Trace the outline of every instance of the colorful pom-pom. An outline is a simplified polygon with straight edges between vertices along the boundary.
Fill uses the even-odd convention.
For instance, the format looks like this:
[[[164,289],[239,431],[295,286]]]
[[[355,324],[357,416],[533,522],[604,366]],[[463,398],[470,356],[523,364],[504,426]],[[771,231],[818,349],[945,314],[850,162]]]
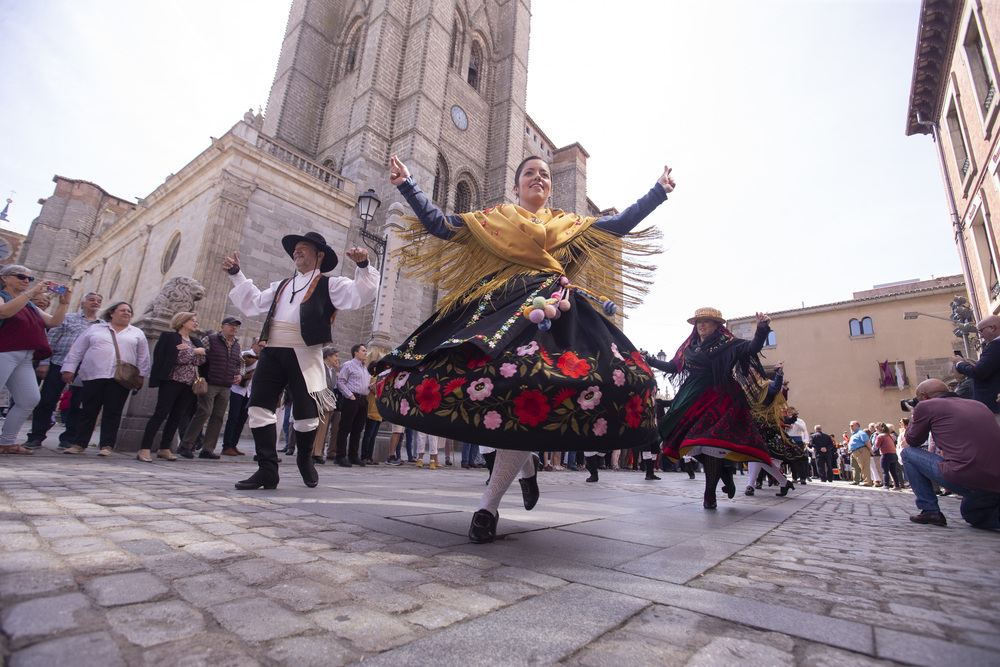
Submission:
[[[538,326],[541,331],[546,331],[550,329],[552,325],[552,321],[546,318],[541,321]],[[534,311],[537,312],[539,311]]]
[[[559,279],[560,284],[564,286],[568,284],[569,284],[569,279],[564,276]]]
[[[603,307],[604,312],[608,315],[612,316],[616,313],[617,309],[616,305],[613,301],[609,300],[604,302]]]
[[[542,322],[545,318],[545,315],[542,309],[531,310],[531,312],[529,315],[529,320],[532,322],[537,324]]]
[[[563,311],[564,312],[569,310],[571,306],[570,300],[564,299],[559,302],[558,307],[559,311]]]
[[[546,298],[539,296],[534,298],[532,304],[534,308],[539,309],[543,308],[546,304]]]
[[[545,317],[550,319],[554,317],[557,312],[558,312],[555,306],[551,305],[546,305],[543,310]]]

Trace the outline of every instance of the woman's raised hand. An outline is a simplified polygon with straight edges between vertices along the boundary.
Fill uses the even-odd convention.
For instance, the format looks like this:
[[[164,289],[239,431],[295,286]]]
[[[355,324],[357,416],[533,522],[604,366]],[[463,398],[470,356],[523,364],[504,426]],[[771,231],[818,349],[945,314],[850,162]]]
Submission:
[[[675,187],[675,182],[671,175],[672,169],[665,165],[663,173],[657,181],[663,188],[666,193],[669,193],[673,191]]]
[[[760,323],[769,324],[771,320],[769,316],[758,311],[755,315],[757,322]]]
[[[395,186],[399,186],[409,178],[410,173],[406,166],[395,156],[392,156],[390,160],[390,169],[389,174],[390,182]]]

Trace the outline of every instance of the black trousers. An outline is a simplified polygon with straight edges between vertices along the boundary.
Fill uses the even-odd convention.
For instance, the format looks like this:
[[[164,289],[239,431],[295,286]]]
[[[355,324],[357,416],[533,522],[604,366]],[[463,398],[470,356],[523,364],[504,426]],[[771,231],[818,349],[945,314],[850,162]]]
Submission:
[[[318,406],[308,391],[293,348],[268,348],[262,351],[253,378],[248,409],[259,408],[274,413],[286,387],[292,397],[292,415],[298,421],[319,418]],[[276,423],[252,427],[258,464],[257,480],[263,482],[278,482],[278,460],[276,446],[277,436]],[[312,439],[306,449],[311,461]]]
[[[359,444],[365,428],[368,404],[367,397],[356,396],[354,400],[343,398],[341,410],[342,414],[337,436],[336,447],[336,459],[347,458],[352,460],[359,459]],[[348,455],[348,436],[350,436],[349,449]]]
[[[82,399],[83,405],[78,427],[76,445],[86,448],[95,429],[98,414],[102,412],[100,447],[114,448],[116,442],[123,409],[130,391],[112,378],[103,378],[83,381]]]
[[[155,452],[161,449],[165,450],[170,448],[174,436],[177,432],[181,417],[184,413],[190,409],[195,400],[195,396],[187,384],[171,380],[164,380],[158,388],[157,400],[154,410],[146,425],[141,443],[140,449],[147,449]],[[153,449],[152,444],[162,424],[163,429],[157,449]]]
[[[836,454],[822,454],[816,457],[816,463],[818,470],[819,477],[822,481],[833,482],[833,471]]]
[[[229,412],[223,435],[223,449],[236,449],[240,436],[248,418],[249,398],[231,391],[229,406]]]
[[[43,442],[49,429],[52,425],[52,416],[66,387],[61,377],[61,365],[52,364],[40,388],[40,398],[39,402],[32,411],[32,428],[27,437],[27,441]],[[60,443],[67,447],[76,443],[76,437],[81,407],[82,387],[69,386],[71,394],[69,408],[64,414],[64,422],[65,430],[59,437]]]

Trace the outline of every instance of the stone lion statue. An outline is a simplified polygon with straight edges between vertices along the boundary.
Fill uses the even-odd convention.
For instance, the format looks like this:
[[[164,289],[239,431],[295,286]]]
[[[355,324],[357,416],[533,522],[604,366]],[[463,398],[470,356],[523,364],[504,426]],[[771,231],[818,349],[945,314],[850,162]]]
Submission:
[[[141,319],[145,321],[152,319],[170,320],[175,313],[183,311],[194,311],[194,304],[206,296],[205,287],[192,278],[183,276],[169,279],[163,286],[160,292],[147,307],[143,314]]]

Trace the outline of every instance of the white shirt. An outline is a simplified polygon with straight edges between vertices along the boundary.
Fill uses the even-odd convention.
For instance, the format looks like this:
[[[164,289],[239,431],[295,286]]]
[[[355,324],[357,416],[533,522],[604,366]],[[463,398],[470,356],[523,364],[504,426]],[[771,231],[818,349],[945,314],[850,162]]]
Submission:
[[[803,419],[798,418],[794,423],[786,427],[786,432],[789,437],[800,437],[803,443],[808,444],[811,442],[811,438],[807,428]]]
[[[244,373],[245,374],[255,369],[258,361],[248,361],[247,356],[256,356],[252,350],[243,350],[242,355],[245,364]],[[253,380],[251,378],[244,387],[238,384],[230,386],[232,392],[244,397],[248,397]]]
[[[354,280],[344,277],[330,277],[328,281],[330,302],[339,310],[356,309],[370,303],[375,297],[379,284],[379,273],[371,264],[366,268],[356,268]],[[234,286],[230,293],[231,301],[247,316],[265,315],[270,308],[274,295],[281,281],[271,283],[268,289],[262,292],[242,272],[230,276]],[[316,270],[306,273],[296,272],[295,278],[286,285],[276,306],[273,320],[299,324],[299,307],[308,292],[308,286],[317,274]],[[292,295],[293,289],[298,290]]]
[[[80,380],[109,379],[114,377],[117,364],[114,344],[109,323],[102,321],[89,327],[77,338],[63,362],[62,372],[76,372]],[[142,377],[148,377],[150,369],[150,358],[147,340],[143,332],[135,326],[130,325],[120,332],[116,332],[116,336],[121,360],[136,365]]]

